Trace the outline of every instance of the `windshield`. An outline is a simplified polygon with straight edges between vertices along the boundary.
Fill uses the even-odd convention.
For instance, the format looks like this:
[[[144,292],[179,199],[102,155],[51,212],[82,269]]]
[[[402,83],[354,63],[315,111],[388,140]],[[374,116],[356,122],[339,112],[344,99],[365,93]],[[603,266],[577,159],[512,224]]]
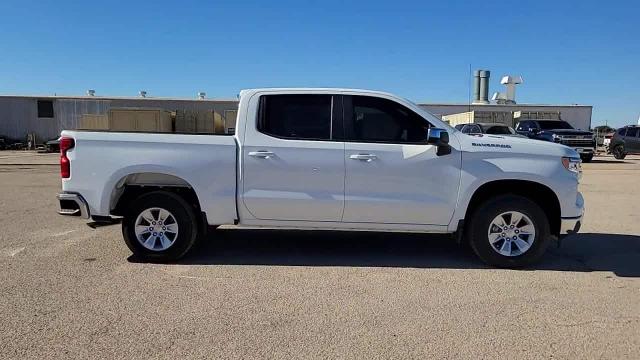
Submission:
[[[571,125],[564,121],[539,121],[540,128],[544,130],[555,129],[574,129]]]
[[[515,134],[515,131],[511,128],[507,126],[491,126],[487,128],[486,129],[485,133],[488,134],[504,135],[508,135]]]

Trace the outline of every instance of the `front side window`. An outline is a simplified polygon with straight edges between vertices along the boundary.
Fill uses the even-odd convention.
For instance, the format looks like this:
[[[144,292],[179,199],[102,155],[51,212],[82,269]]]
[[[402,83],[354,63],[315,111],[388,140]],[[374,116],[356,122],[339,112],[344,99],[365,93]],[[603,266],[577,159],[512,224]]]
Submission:
[[[518,131],[529,131],[529,130],[531,126],[531,122],[529,121],[521,121],[523,122],[519,122],[517,127]]]
[[[619,135],[624,136],[626,132],[626,128],[620,128],[617,132]]]
[[[391,100],[381,98],[365,96],[350,96],[350,106],[345,104],[344,122],[347,129],[347,139],[353,141],[395,143],[425,143],[430,125],[424,118],[402,105]]]
[[[332,95],[263,95],[260,99],[260,104],[258,124],[258,130],[263,133],[277,137],[292,139],[321,140],[331,140],[332,100]]]

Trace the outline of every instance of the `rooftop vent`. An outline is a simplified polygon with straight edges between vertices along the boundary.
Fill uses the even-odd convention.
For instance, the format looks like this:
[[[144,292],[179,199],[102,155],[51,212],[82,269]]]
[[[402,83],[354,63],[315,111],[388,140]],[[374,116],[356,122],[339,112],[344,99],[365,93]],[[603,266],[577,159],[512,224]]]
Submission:
[[[139,96],[145,98],[147,96],[147,92],[143,90],[142,90],[140,91],[139,92]]]
[[[506,89],[506,93],[497,92],[492,96],[492,100],[496,101],[497,104],[516,104],[515,95],[516,85],[522,84],[523,80],[521,76],[516,76],[506,75],[501,78],[501,84],[505,85]]]
[[[473,104],[489,104],[488,96],[489,88],[490,70],[476,70],[474,73],[474,97]]]
[[[90,89],[86,91],[87,96],[95,96],[95,91],[94,89]]]
[[[206,98],[206,93],[204,92],[198,92],[197,97],[198,99],[202,100]]]

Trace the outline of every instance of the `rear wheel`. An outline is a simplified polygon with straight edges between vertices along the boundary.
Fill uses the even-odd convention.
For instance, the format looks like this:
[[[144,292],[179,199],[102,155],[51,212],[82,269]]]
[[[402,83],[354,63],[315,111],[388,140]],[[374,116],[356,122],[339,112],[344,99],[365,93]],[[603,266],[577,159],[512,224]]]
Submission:
[[[549,222],[543,210],[534,202],[526,198],[515,195],[505,195],[489,200],[480,206],[473,212],[466,232],[467,238],[472,248],[481,260],[490,265],[507,268],[519,268],[530,264],[538,260],[544,253],[549,245],[550,237],[550,231]]]
[[[198,223],[192,207],[178,195],[163,191],[157,191],[142,195],[131,203],[122,223],[123,236],[126,244],[135,256],[143,260],[164,262],[177,260],[186,254],[194,244],[198,236]]]
[[[626,156],[625,150],[623,145],[617,145],[613,150],[613,154],[616,159],[624,159]]]

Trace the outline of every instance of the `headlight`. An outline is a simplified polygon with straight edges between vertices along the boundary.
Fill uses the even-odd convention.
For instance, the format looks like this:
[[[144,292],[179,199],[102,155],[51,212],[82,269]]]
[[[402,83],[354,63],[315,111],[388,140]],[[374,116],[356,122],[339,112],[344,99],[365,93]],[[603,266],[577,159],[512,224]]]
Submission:
[[[580,158],[567,157],[563,157],[562,159],[562,163],[565,168],[569,171],[573,172],[579,175],[581,175],[582,171],[581,166],[581,162]]]

